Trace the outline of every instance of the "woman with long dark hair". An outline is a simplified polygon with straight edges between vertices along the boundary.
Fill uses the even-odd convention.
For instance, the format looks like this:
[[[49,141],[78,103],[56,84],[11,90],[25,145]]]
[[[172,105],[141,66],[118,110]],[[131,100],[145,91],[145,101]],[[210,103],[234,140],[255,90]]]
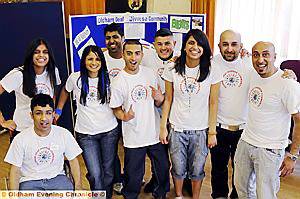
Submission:
[[[165,80],[165,100],[162,109],[162,116],[160,128],[160,139],[163,144],[169,143],[169,149],[172,165],[172,174],[174,182],[176,195],[178,198],[182,198],[182,187],[184,178],[189,178],[192,182],[192,186],[193,198],[199,198],[202,181],[204,177],[204,167],[208,151],[208,147],[212,147],[216,145],[216,123],[218,96],[220,82],[222,78],[220,73],[217,68],[212,68],[210,61],[212,55],[208,40],[205,34],[201,30],[195,29],[191,29],[187,34],[183,41],[181,51],[181,56],[175,61],[175,66],[164,70],[163,77]],[[167,130],[167,122],[169,116],[170,130],[169,136]]]
[[[0,125],[5,128],[9,129],[13,133],[13,137],[19,132],[29,127],[33,124],[32,120],[30,116],[30,101],[33,96],[40,93],[47,94],[53,97],[55,94],[55,87],[60,84],[60,81],[58,69],[56,67],[54,56],[51,48],[46,40],[38,38],[31,42],[26,52],[23,66],[15,68],[8,73],[0,82],[0,95],[5,91],[10,92],[15,91],[16,101],[16,108],[14,113],[13,120],[5,120],[1,112],[0,115]]]
[[[110,82],[104,55],[100,48],[96,46],[87,46],[83,51],[80,63],[80,71],[71,74],[68,78],[66,84],[61,93],[56,112],[57,120],[68,97],[70,92],[73,92],[77,103],[77,115],[75,127],[76,137],[79,144],[83,151],[83,156],[87,170],[88,170],[87,178],[89,182],[91,190],[106,190],[106,198],[111,198],[112,194],[112,188],[114,173],[114,160],[116,152],[116,148],[118,137],[117,123],[116,119],[108,105],[110,97]]]

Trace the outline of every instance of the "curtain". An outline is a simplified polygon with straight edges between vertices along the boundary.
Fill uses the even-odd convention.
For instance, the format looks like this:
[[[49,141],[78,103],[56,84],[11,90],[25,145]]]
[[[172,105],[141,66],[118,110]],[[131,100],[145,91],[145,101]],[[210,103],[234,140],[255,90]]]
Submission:
[[[214,45],[214,30],[215,6],[215,0],[191,0],[191,13],[196,14],[206,14],[206,33],[208,37],[212,49],[213,51]]]
[[[217,43],[221,32],[227,29],[232,29],[240,33],[242,37],[242,42],[247,50],[251,51],[252,46],[259,41],[269,41],[274,43],[277,54],[277,60],[276,64],[279,65],[282,60],[291,59],[300,59],[300,25],[299,21],[300,17],[300,0],[220,0],[216,0],[215,34],[215,53],[218,53]]]

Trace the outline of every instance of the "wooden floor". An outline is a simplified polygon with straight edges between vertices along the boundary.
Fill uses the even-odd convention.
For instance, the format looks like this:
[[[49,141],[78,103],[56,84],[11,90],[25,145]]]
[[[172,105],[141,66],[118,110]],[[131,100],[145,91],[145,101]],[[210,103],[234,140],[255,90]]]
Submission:
[[[294,174],[288,177],[281,179],[281,187],[278,196],[279,199],[300,199],[300,161],[298,161]],[[9,140],[7,134],[2,134],[0,137],[0,189],[5,191],[5,178],[7,178],[9,174],[9,165],[3,162],[5,155],[9,145]],[[204,179],[200,198],[206,199],[211,198],[210,195],[211,190],[210,181],[210,159],[208,156],[206,167],[205,166],[206,175],[205,179]],[[86,171],[84,163],[80,156],[81,171],[82,169],[83,187],[85,189],[89,189],[88,182],[85,177]],[[146,165],[146,169],[145,180],[148,181],[151,175],[150,170],[150,162],[147,157]],[[149,194],[144,194],[142,190],[139,198],[147,199],[154,198]],[[171,190],[169,194],[168,193],[168,198],[174,198],[175,195],[173,185],[171,182]],[[113,199],[119,199],[123,198],[122,196],[114,195]],[[123,158],[123,149],[119,149],[119,153]],[[188,197],[184,197],[187,199]]]

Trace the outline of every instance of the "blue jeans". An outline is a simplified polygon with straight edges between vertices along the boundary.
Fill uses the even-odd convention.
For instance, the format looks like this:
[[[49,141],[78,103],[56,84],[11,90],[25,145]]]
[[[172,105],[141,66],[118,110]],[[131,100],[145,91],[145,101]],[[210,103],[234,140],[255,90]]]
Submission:
[[[177,179],[183,179],[187,177],[193,180],[201,180],[205,177],[204,167],[208,153],[206,130],[185,130],[182,132],[178,132],[171,129],[168,139],[169,141],[169,151],[171,159],[172,164],[172,168],[171,172],[173,177]]]
[[[64,175],[59,175],[54,178],[49,179],[33,180],[22,182],[21,182],[19,186],[19,190],[38,190],[42,191],[51,190],[73,190],[74,188],[72,183],[69,178]]]
[[[76,138],[79,144],[83,151],[83,158],[88,172],[87,177],[92,191],[97,190],[106,190],[106,198],[111,198],[112,194],[112,187],[114,175],[114,167],[116,151],[116,147],[118,138],[118,131],[117,127],[112,130],[105,133],[101,133],[94,135],[83,134],[76,132]]]
[[[280,187],[279,170],[284,157],[284,149],[268,149],[254,146],[242,140],[240,140],[238,144],[234,159],[235,167],[234,179],[235,185],[238,195],[240,199],[252,198],[263,199],[275,199]],[[256,178],[256,196],[254,191],[249,191],[249,185],[253,184],[251,183],[254,174]]]

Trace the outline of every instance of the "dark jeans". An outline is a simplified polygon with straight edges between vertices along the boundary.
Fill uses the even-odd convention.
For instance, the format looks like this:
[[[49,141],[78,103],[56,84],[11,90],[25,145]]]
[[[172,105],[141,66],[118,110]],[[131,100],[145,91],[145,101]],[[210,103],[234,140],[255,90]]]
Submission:
[[[89,182],[91,190],[105,190],[107,198],[111,198],[112,194],[112,188],[114,173],[114,168],[116,149],[117,140],[118,136],[118,132],[117,128],[105,133],[100,133],[95,135],[91,135],[83,134],[76,132],[77,137],[76,138],[79,144],[83,151],[83,158],[88,172],[87,174],[87,178]]]
[[[143,177],[145,172],[145,160],[147,154],[151,161],[153,170],[152,171],[156,179],[157,184],[153,191],[153,196],[156,197],[164,196],[168,192],[170,188],[169,169],[169,164],[168,155],[165,147],[160,143],[153,145],[144,147],[136,148],[124,148],[125,153],[125,157],[124,164],[125,164],[124,169],[125,180],[123,192],[125,199],[137,199],[141,189]]]
[[[229,158],[231,158],[231,164],[234,170],[234,157],[238,142],[241,136],[242,130],[235,131],[231,131],[217,127],[217,145],[210,150],[211,154],[211,165],[212,163],[211,176],[212,192],[211,196],[214,198],[223,197],[228,197],[229,190],[228,183],[228,166]],[[234,171],[232,174],[232,186],[233,188],[229,198],[238,198],[238,196],[234,184],[233,179]]]
[[[114,176],[113,183],[119,183],[123,182],[123,178],[122,173],[121,163],[118,153],[118,145],[119,141],[122,137],[122,121],[118,119],[117,122],[118,120],[118,136],[116,148],[115,162],[114,167]]]

